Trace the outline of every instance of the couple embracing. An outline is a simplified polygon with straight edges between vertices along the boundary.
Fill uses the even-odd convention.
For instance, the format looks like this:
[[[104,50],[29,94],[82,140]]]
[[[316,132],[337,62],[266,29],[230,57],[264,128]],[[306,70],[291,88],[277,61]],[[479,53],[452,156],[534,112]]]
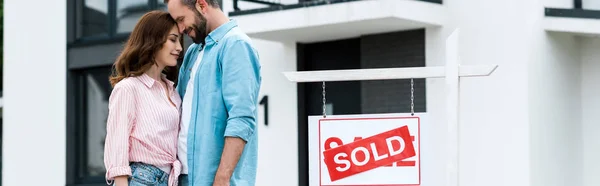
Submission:
[[[217,0],[165,0],[169,12],[153,11],[142,16],[133,30],[123,50],[116,60],[110,80],[113,90],[109,99],[109,110],[104,158],[107,183],[120,186],[254,186],[257,166],[257,99],[261,83],[259,56],[251,44],[250,38],[239,29],[235,21],[228,18],[220,9]],[[190,36],[194,43],[183,53],[183,34]],[[177,70],[177,61],[183,54],[183,62],[182,66]],[[166,75],[174,72],[179,75],[172,77]],[[175,77],[178,83],[174,87]]]

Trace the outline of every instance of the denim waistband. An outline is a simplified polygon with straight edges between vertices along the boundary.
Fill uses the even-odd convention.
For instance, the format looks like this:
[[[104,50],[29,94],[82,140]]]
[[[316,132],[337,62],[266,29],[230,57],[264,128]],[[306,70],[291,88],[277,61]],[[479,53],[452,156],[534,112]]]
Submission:
[[[137,162],[134,162],[130,164],[130,165],[132,169],[142,169],[152,174],[159,180],[167,180],[169,176],[170,175],[166,172],[155,166],[149,164]]]

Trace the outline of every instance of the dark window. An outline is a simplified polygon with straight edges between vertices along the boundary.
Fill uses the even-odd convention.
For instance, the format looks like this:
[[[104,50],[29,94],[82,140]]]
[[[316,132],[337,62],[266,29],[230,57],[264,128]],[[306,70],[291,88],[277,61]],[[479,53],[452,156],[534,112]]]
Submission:
[[[76,31],[74,36],[69,36],[73,41],[69,40],[69,44],[82,45],[90,45],[98,43],[117,42],[124,41],[132,30],[142,15],[149,11],[158,9],[167,10],[162,0],[68,0],[67,11],[76,19],[68,19],[69,22],[76,22],[72,25],[68,24],[70,30]]]
[[[165,11],[169,11],[167,9],[166,3],[165,5],[164,0],[156,0],[157,2],[157,9]]]
[[[104,143],[106,132],[106,122],[108,114],[108,99],[112,90],[108,78],[110,71],[110,67],[105,67],[99,68],[85,70],[82,77],[84,82],[85,101],[86,131],[86,143],[87,147],[86,164],[86,171],[89,176],[104,176],[106,172],[103,161]]]
[[[116,33],[118,34],[131,32],[141,16],[147,12],[151,10],[148,0],[129,0],[127,1],[121,0],[117,1],[117,5],[116,10],[117,8],[116,17],[117,22],[116,29]]]
[[[157,4],[157,8],[156,9],[167,11],[168,11],[167,8],[166,3],[165,5],[164,0],[156,0]],[[217,2],[220,6],[221,10],[223,9],[222,4],[223,6],[222,0],[218,0]]]
[[[72,110],[76,118],[75,130],[77,131],[76,135],[76,145],[78,150],[75,158],[77,163],[76,168],[77,179],[75,183],[103,183],[106,171],[103,158],[104,148],[104,141],[106,133],[106,121],[108,114],[108,99],[112,90],[108,78],[112,69],[108,66],[75,71],[73,78],[77,85],[74,87],[76,94],[76,99],[75,101],[76,109]]]
[[[107,35],[109,28],[109,5],[108,0],[86,0],[82,1],[76,1],[81,4],[76,7],[80,7],[78,10],[78,14],[80,19],[79,24],[78,35],[81,37],[86,37],[102,35]]]

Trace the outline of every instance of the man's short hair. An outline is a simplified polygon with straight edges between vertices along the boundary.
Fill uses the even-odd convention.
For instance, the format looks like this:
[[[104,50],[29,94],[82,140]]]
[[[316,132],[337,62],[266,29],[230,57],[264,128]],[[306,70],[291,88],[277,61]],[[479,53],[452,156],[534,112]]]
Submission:
[[[181,0],[182,4],[189,7],[190,8],[194,8],[197,0]],[[220,6],[218,2],[218,0],[206,0],[207,3],[211,6],[217,8],[221,7]],[[164,3],[167,4],[171,0],[164,0]]]

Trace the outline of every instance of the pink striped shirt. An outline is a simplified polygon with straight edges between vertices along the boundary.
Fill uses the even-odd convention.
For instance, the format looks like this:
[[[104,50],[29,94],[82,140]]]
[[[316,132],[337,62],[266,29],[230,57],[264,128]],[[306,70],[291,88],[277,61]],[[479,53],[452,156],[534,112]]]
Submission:
[[[105,143],[104,162],[107,170],[106,175],[107,182],[115,179],[113,177],[127,175],[131,177],[132,173],[129,162],[140,162],[153,165],[169,173],[169,186],[176,186],[181,169],[181,164],[177,159],[177,148],[179,127],[181,99],[178,93],[174,90],[173,83],[162,76],[163,81],[167,82],[168,89],[161,83],[144,74],[140,76],[125,78],[115,85],[109,99],[109,113],[107,121],[107,133]],[[168,100],[167,91],[172,103]]]

